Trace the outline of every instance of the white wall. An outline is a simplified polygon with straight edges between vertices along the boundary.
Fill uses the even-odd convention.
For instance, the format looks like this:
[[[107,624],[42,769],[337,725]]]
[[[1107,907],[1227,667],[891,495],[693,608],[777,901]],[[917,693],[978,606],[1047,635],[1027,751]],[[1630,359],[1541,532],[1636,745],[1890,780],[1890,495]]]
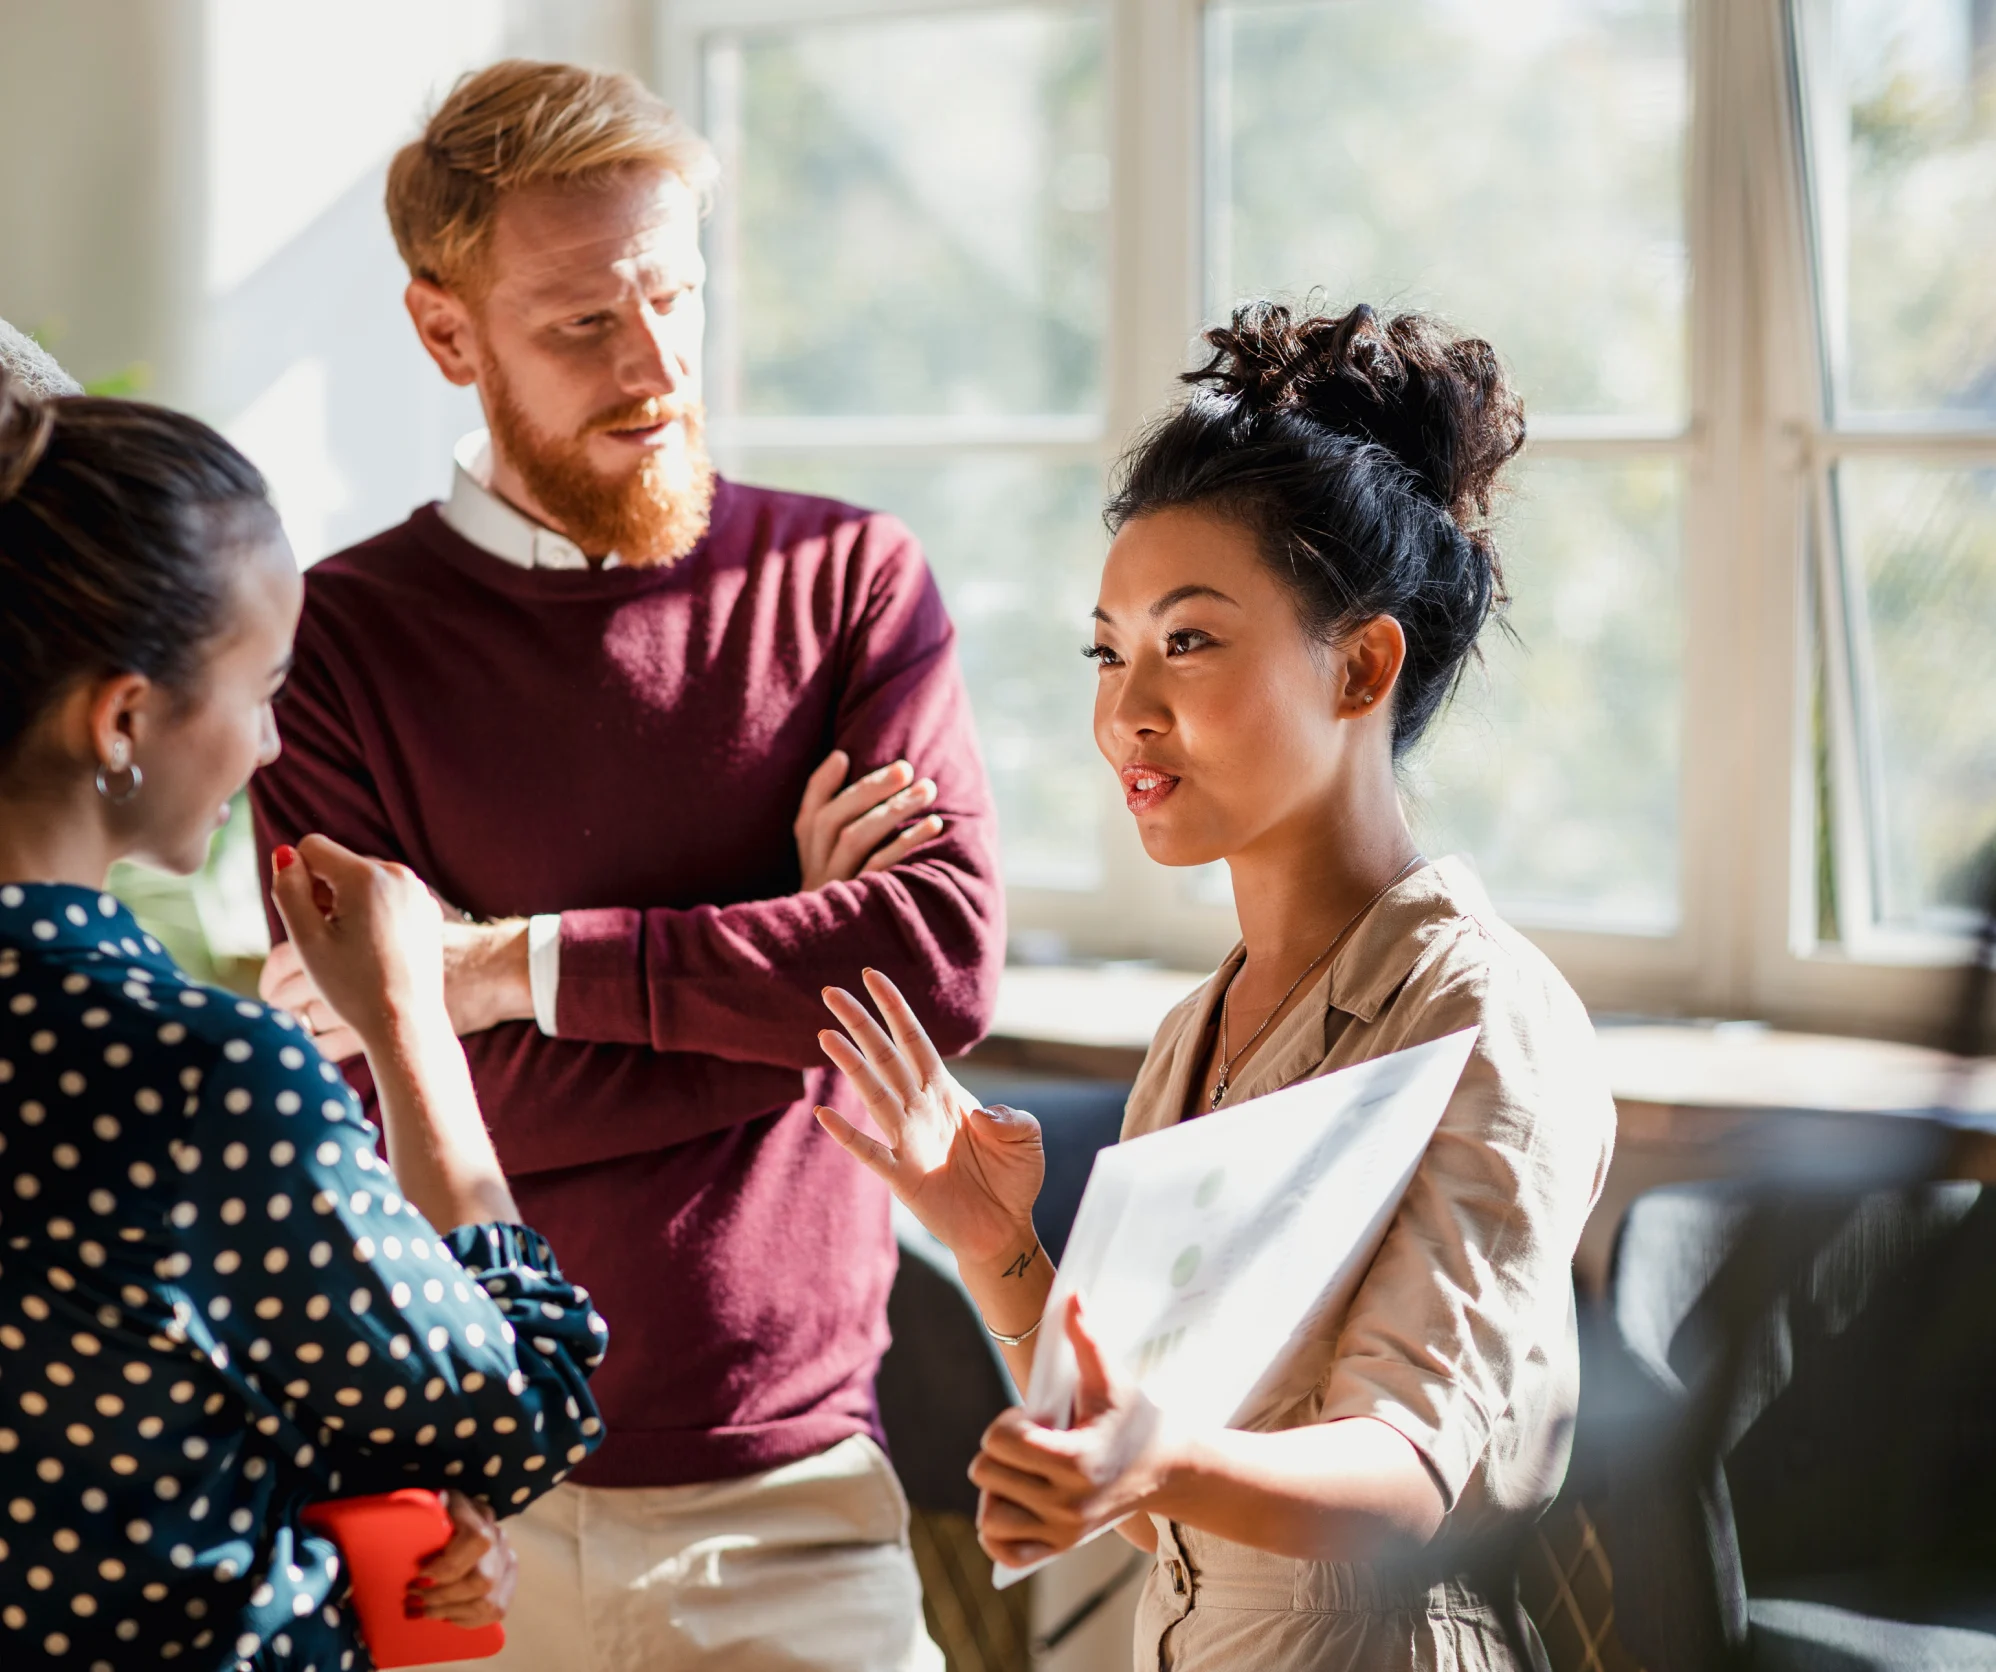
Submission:
[[[450,444],[479,420],[473,398],[444,384],[416,345],[399,300],[405,279],[381,209],[386,161],[459,72],[514,52],[642,70],[650,61],[649,7],[638,0],[370,0],[7,0],[0,66],[0,181],[0,316],[42,335],[68,367],[88,383],[133,373],[143,395],[188,408],[226,429],[267,472],[301,560],[310,561],[394,522],[448,486]]]
[[[174,105],[185,96],[185,26],[174,8],[133,0],[7,0],[0,62],[0,287],[0,315],[46,339],[77,376],[98,381],[142,361],[162,375],[172,344],[182,224],[190,209],[181,177],[187,153],[168,142],[184,119]]]

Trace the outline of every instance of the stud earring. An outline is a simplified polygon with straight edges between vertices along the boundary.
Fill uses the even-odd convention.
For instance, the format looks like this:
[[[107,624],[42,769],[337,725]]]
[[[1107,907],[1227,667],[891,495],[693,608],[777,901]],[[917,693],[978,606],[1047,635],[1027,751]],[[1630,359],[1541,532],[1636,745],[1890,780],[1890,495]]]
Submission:
[[[1375,694],[1371,692],[1365,692],[1362,697],[1362,702],[1366,705],[1371,705],[1375,699]]]

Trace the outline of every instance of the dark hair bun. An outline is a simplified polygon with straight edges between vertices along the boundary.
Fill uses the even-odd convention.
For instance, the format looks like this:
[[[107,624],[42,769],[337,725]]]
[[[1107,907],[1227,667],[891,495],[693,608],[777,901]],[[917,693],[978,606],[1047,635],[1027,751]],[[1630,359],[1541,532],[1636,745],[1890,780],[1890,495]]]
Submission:
[[[1162,509],[1203,506],[1251,525],[1273,570],[1291,587],[1307,630],[1330,640],[1374,617],[1390,614],[1403,628],[1408,652],[1392,693],[1394,749],[1411,748],[1446,701],[1490,616],[1506,602],[1497,544],[1485,524],[1499,473],[1526,440],[1523,406],[1490,345],[1415,313],[1385,319],[1363,304],[1342,315],[1297,318],[1282,304],[1256,301],[1204,335],[1212,358],[1183,379],[1199,392],[1144,433],[1126,458],[1106,512],[1112,527]]]
[[[1399,459],[1425,491],[1466,528],[1489,513],[1493,483],[1501,468],[1521,450],[1526,437],[1524,408],[1489,343],[1479,338],[1453,336],[1432,317],[1409,312],[1386,320],[1364,303],[1340,316],[1293,317],[1287,306],[1259,301],[1237,310],[1230,324],[1204,333],[1214,357],[1184,380],[1232,398],[1245,415],[1285,412],[1308,418],[1338,433],[1379,445]]]
[[[51,405],[40,398],[22,381],[0,368],[0,504],[15,496],[44,453],[55,423]]]

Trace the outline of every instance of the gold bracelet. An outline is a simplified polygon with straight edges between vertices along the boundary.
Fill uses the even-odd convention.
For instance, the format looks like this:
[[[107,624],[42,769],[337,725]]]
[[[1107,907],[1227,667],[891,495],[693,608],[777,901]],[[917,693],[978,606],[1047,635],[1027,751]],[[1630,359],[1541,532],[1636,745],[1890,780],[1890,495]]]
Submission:
[[[1034,1335],[1044,1318],[1037,1320],[1025,1331],[1016,1335],[1010,1335],[997,1331],[986,1322],[985,1326],[991,1337],[1004,1346],[1015,1347],[1022,1345]]]

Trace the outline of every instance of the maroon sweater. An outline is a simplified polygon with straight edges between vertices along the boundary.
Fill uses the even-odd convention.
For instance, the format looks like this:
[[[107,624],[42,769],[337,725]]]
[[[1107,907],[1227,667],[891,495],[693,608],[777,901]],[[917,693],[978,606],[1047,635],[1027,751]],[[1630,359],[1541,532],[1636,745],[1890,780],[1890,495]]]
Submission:
[[[859,1106],[818,1048],[822,986],[879,966],[901,984],[947,1054],[968,1048],[989,1022],[1003,942],[994,817],[946,614],[916,542],[898,522],[827,501],[722,482],[707,539],[665,570],[527,571],[482,551],[448,529],[435,508],[310,570],[293,674],[278,713],[285,752],[251,787],[263,847],[314,831],[408,864],[450,901],[484,918],[562,912],[557,1038],[516,1022],[465,1039],[482,1106],[523,1212],[607,1318],[615,1345],[593,1382],[609,1438],[575,1477],[587,1485],[650,1486],[724,1479],[786,1463],[877,1426],[873,1392],[895,1259],[885,1189],[816,1128],[811,1105]],[[936,781],[944,834],[893,869],[802,894],[792,826],[808,773],[837,745],[864,771],[903,756]]]

